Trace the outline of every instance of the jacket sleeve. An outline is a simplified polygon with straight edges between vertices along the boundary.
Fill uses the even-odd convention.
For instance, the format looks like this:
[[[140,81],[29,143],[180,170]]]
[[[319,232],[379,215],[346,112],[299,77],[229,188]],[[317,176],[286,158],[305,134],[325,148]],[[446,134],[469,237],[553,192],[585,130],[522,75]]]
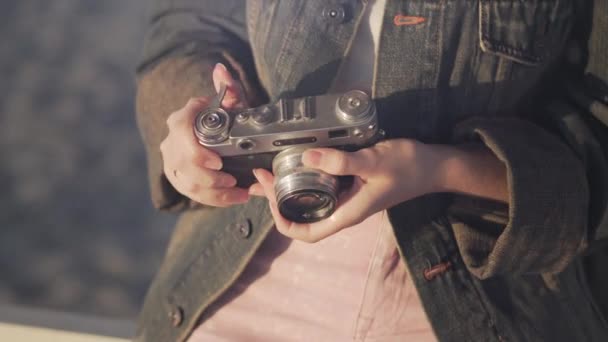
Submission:
[[[541,114],[533,118],[474,118],[459,125],[455,130],[455,142],[467,142],[476,141],[484,144],[506,165],[509,196],[509,206],[457,195],[449,210],[449,215],[457,242],[465,263],[471,272],[482,279],[501,274],[556,273],[564,269],[574,257],[584,251],[595,241],[605,238],[608,234],[608,164],[606,160],[608,127],[595,117],[608,116],[608,92],[599,90],[608,83],[608,45],[605,38],[608,28],[605,16],[608,0],[596,0],[592,23],[588,30],[575,30],[571,48],[581,50],[569,56],[584,56],[584,51],[588,51],[588,58],[581,60],[567,60],[559,87],[542,107]]]
[[[171,185],[163,173],[162,160],[159,149],[160,143],[167,135],[166,119],[173,112],[184,106],[188,99],[192,97],[216,95],[210,73],[217,62],[223,62],[235,76],[243,83],[247,99],[250,103],[254,102],[254,86],[256,78],[247,37],[247,31],[245,23],[245,0],[240,0],[155,0],[153,4],[141,59],[137,69],[137,94],[136,103],[137,121],[145,146],[147,154],[149,183],[153,204],[157,209],[176,210],[185,209],[196,204],[177,192]]]

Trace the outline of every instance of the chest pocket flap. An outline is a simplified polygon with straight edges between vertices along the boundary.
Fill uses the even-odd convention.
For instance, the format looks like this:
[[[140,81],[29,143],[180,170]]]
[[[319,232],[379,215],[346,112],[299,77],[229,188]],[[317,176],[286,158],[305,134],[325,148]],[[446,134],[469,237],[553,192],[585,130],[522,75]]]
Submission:
[[[572,21],[573,7],[571,2],[567,0],[480,0],[479,4],[480,8],[480,40],[481,48],[484,52],[496,54],[501,57],[507,58],[526,65],[534,66],[546,63],[557,56],[565,43]]]

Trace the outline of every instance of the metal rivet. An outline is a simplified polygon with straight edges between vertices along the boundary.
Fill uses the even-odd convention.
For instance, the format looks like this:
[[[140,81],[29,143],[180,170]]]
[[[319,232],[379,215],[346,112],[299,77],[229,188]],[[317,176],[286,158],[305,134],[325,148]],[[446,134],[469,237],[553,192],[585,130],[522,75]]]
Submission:
[[[254,112],[250,115],[255,125],[264,126],[269,124],[273,122],[274,120],[274,111],[272,107],[270,106],[264,106],[259,110]]]
[[[343,6],[339,6],[328,7],[324,8],[322,13],[323,17],[331,21],[339,23],[343,22],[345,18],[345,10]]]
[[[242,238],[248,238],[251,234],[252,230],[251,228],[251,224],[248,219],[243,221],[238,223],[237,223],[235,227],[239,234]]]
[[[252,150],[256,145],[255,141],[251,139],[241,139],[238,143],[237,145],[240,149],[248,151],[248,150]]]
[[[243,123],[247,121],[249,117],[249,113],[244,112],[240,112],[236,117],[236,121],[240,123]]]
[[[175,307],[172,307],[168,315],[169,318],[173,327],[178,327],[182,324],[184,316],[183,314],[183,310],[182,308],[178,306],[173,306]]]

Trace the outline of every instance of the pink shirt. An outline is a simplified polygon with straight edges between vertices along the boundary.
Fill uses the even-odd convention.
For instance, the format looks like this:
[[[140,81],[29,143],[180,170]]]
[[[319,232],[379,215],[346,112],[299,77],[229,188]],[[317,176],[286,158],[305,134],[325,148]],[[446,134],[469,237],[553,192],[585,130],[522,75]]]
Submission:
[[[346,229],[315,244],[310,244],[290,239],[273,230],[234,285],[211,306],[210,311],[217,311],[194,331],[188,342],[216,341],[429,341],[436,340],[405,265],[401,259],[386,214],[382,212],[372,216],[359,225]]]

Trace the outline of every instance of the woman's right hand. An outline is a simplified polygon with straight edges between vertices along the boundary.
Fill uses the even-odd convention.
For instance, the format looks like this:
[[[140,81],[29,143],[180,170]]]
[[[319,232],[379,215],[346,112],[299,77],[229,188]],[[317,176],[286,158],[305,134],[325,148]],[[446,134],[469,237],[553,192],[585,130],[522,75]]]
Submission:
[[[168,117],[167,122],[169,133],[160,145],[165,175],[177,191],[195,201],[209,206],[225,207],[246,202],[249,198],[248,190],[236,187],[237,180],[231,175],[221,171],[222,167],[222,159],[218,154],[200,145],[193,132],[193,123],[197,114],[208,106],[213,99],[208,97],[191,98],[184,107],[173,113]],[[215,88],[219,91],[220,86],[223,82],[227,88],[225,96],[222,102],[222,107],[226,109],[246,108],[241,85],[233,79],[224,65],[216,64],[212,75]]]

